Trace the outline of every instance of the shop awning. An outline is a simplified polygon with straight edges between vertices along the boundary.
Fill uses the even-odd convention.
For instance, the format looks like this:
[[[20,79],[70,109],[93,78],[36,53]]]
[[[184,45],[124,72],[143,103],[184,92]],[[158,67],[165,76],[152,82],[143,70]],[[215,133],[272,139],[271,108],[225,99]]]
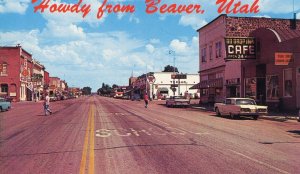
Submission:
[[[223,88],[223,78],[216,78],[218,79],[213,79],[201,81],[201,82],[191,87],[190,89],[198,89],[213,88]]]
[[[162,91],[167,92],[169,91],[168,88],[164,87],[160,88],[159,87],[157,91],[162,92]]]
[[[198,84],[194,85],[188,89],[200,89],[200,83],[196,83]]]

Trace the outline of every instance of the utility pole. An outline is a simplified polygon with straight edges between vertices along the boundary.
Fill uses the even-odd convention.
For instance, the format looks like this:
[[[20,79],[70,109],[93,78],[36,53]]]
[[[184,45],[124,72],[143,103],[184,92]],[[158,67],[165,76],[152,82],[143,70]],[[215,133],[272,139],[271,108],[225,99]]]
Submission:
[[[145,87],[146,91],[146,92],[148,96],[147,85],[148,81],[147,72],[147,64],[146,66],[146,82],[145,80],[146,89]]]
[[[175,59],[176,59],[175,55],[175,51],[171,50],[170,49],[169,54],[173,55],[173,73],[175,76]],[[176,90],[175,85],[175,78],[173,78],[173,89],[172,87],[173,92],[173,96],[175,96],[175,88]]]

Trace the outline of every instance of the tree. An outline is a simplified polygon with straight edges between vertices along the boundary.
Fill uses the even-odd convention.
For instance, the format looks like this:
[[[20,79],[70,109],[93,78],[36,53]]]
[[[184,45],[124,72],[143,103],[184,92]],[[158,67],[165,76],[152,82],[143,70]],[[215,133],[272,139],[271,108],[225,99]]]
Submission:
[[[84,87],[82,90],[83,95],[91,95],[91,92],[92,88],[88,87]]]
[[[164,71],[162,72],[174,72],[174,67],[170,65],[168,65],[164,67]],[[175,72],[179,72],[177,67],[175,67]]]
[[[108,84],[102,83],[102,87],[97,90],[98,94],[101,95],[109,95],[111,93],[112,89]]]
[[[112,86],[113,90],[114,88],[118,88],[118,85],[114,84]]]

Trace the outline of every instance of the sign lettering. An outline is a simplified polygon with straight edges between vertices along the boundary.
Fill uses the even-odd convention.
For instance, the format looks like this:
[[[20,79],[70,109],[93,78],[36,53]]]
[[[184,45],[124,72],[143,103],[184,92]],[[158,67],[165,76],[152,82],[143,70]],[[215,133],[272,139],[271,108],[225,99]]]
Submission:
[[[255,44],[255,38],[250,38],[225,38],[226,53],[226,57],[225,60],[239,60],[254,59],[256,58],[256,54],[255,49],[256,49]]]

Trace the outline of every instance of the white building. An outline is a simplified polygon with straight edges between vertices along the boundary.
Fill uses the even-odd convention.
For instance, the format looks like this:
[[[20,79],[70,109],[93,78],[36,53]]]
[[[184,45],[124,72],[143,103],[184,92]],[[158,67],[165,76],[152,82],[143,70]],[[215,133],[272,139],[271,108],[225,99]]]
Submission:
[[[146,90],[151,99],[159,99],[171,96],[173,96],[175,92],[175,96],[181,95],[185,96],[185,95],[189,94],[193,97],[197,96],[198,98],[200,93],[199,94],[198,89],[189,89],[193,86],[199,83],[200,79],[198,74],[179,74],[178,72],[176,78],[180,76],[181,76],[182,79],[172,79],[172,76],[173,72],[155,72],[153,73],[148,73],[147,75],[148,81],[147,86],[145,85],[146,81],[146,76],[140,76],[137,80],[134,85],[134,88],[139,90],[140,92],[138,93],[143,94]],[[174,91],[173,93],[173,89],[175,89]]]

